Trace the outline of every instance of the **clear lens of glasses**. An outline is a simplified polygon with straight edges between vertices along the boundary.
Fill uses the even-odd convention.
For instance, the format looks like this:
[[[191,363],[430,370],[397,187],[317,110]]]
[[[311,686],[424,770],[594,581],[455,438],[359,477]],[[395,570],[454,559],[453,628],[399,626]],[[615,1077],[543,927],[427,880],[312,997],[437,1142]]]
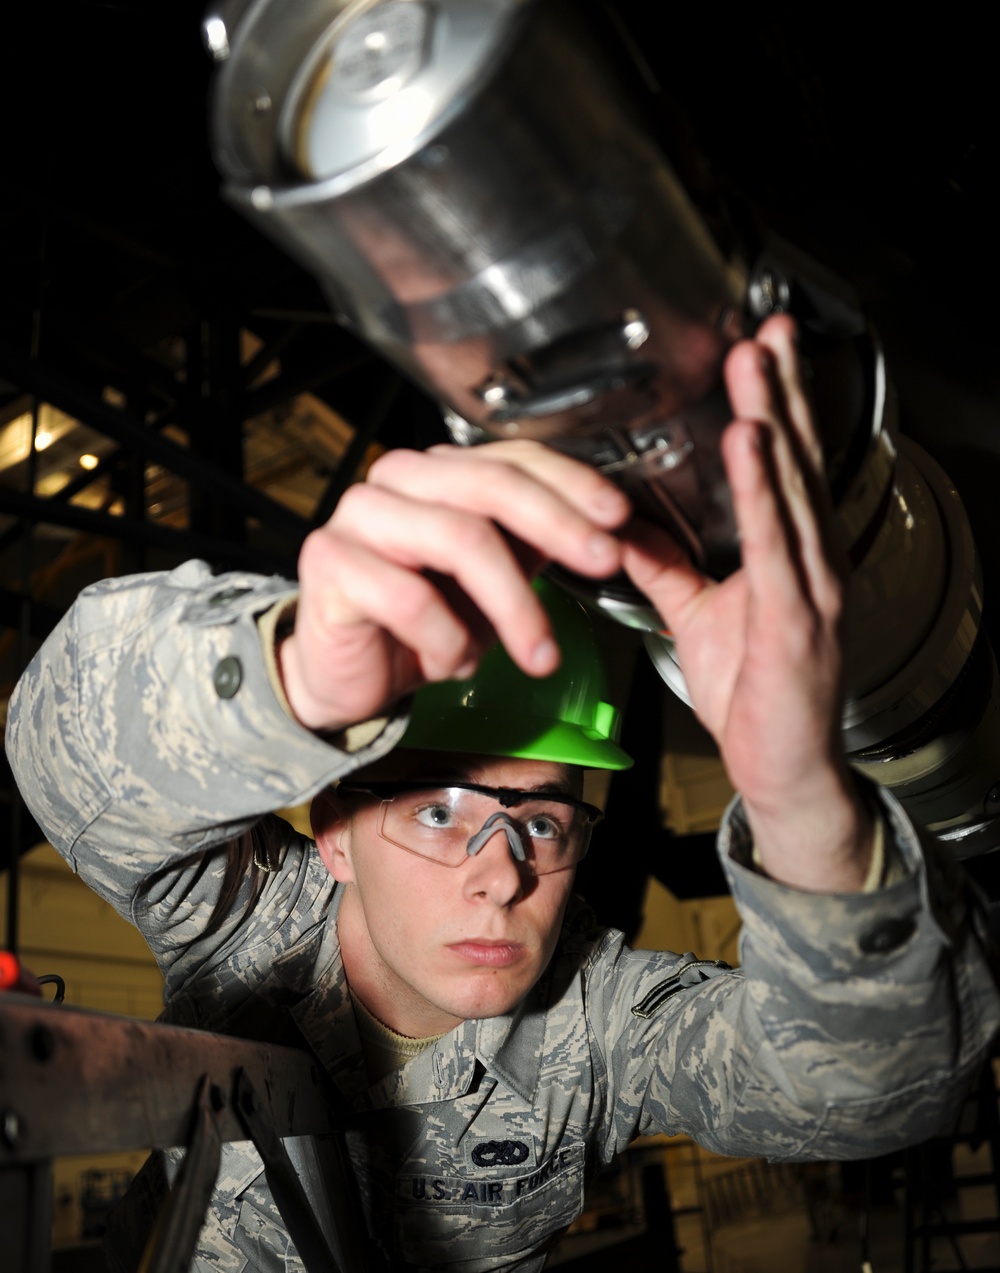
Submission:
[[[484,794],[458,787],[404,792],[382,802],[379,814],[379,834],[394,845],[450,868],[459,866],[478,849],[470,844],[498,810],[497,802]],[[502,835],[506,825],[513,824],[524,851],[526,865],[536,874],[546,874],[571,867],[581,860],[589,842],[591,825],[583,811],[568,802],[551,796],[529,797],[523,802],[502,810],[503,816],[496,824],[496,833]]]

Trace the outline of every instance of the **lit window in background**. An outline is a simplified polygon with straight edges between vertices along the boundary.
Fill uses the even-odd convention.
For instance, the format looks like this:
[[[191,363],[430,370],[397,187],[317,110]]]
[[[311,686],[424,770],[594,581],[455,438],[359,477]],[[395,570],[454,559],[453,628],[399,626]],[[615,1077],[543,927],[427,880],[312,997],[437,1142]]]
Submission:
[[[45,455],[40,467],[46,471],[63,459],[72,467],[78,462],[69,458],[83,454],[92,454],[98,457],[106,450],[110,451],[112,446],[109,440],[71,416],[46,403],[41,403],[38,408],[37,429],[32,410],[24,411],[10,421],[0,424],[0,475],[26,461],[33,451],[40,456]],[[61,452],[60,459],[56,459],[57,452]]]
[[[36,494],[44,498],[50,498],[60,493],[65,487],[70,479],[70,475],[63,468],[43,475],[36,481]]]

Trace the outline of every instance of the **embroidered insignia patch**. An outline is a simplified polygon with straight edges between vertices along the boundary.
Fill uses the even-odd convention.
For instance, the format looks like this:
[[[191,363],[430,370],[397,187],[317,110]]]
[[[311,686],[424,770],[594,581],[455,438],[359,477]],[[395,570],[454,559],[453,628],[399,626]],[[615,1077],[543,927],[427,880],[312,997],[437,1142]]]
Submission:
[[[526,1162],[529,1155],[529,1146],[521,1140],[504,1140],[502,1141],[489,1141],[476,1145],[471,1152],[471,1160],[477,1167],[512,1166]]]

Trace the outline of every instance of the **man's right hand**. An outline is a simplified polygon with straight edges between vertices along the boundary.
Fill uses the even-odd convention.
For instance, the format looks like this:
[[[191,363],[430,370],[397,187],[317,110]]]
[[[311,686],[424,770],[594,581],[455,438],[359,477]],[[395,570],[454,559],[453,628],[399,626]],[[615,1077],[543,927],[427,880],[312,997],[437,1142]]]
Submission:
[[[605,578],[620,569],[623,548],[613,532],[623,527],[632,513],[626,496],[594,469],[533,441],[509,441],[472,448],[437,446],[425,452],[390,450],[371,467],[367,480],[348,489],[329,522],[306,539],[299,558],[300,595],[294,630],[279,646],[279,664],[289,704],[300,723],[313,730],[335,730],[380,714],[425,682],[471,675],[484,651],[498,638],[525,673],[546,676],[560,661],[547,616],[531,587],[531,578],[550,560],[589,578]]]

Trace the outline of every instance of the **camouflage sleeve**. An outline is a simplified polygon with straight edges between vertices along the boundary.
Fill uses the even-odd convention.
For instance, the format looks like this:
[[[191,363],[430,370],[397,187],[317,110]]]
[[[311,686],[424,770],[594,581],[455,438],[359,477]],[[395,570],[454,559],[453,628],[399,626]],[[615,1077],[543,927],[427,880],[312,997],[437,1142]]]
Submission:
[[[720,835],[720,853],[743,920],[740,969],[732,971],[686,958],[619,948],[594,966],[589,1012],[609,1042],[603,1057],[609,1094],[607,1155],[612,1156],[637,1133],[684,1132],[715,1152],[782,1159],[871,1157],[924,1139],[954,1124],[969,1084],[977,1074],[1000,1022],[998,989],[963,875],[939,847],[922,841],[896,803],[881,794],[892,849],[905,867],[890,886],[866,894],[826,895],[797,892],[751,870],[749,837],[739,806],[731,809]]]
[[[391,721],[375,742],[349,755],[299,726],[283,707],[271,684],[256,619],[295,590],[289,581],[241,573],[213,576],[206,564],[193,560],[171,572],[102,581],[84,591],[27,668],[11,699],[6,743],[13,771],[27,805],[54,846],[97,892],[135,923],[134,900],[142,882],[175,865],[194,888],[201,851],[229,841],[275,809],[303,802],[337,777],[389,749],[405,726],[405,720]]]

